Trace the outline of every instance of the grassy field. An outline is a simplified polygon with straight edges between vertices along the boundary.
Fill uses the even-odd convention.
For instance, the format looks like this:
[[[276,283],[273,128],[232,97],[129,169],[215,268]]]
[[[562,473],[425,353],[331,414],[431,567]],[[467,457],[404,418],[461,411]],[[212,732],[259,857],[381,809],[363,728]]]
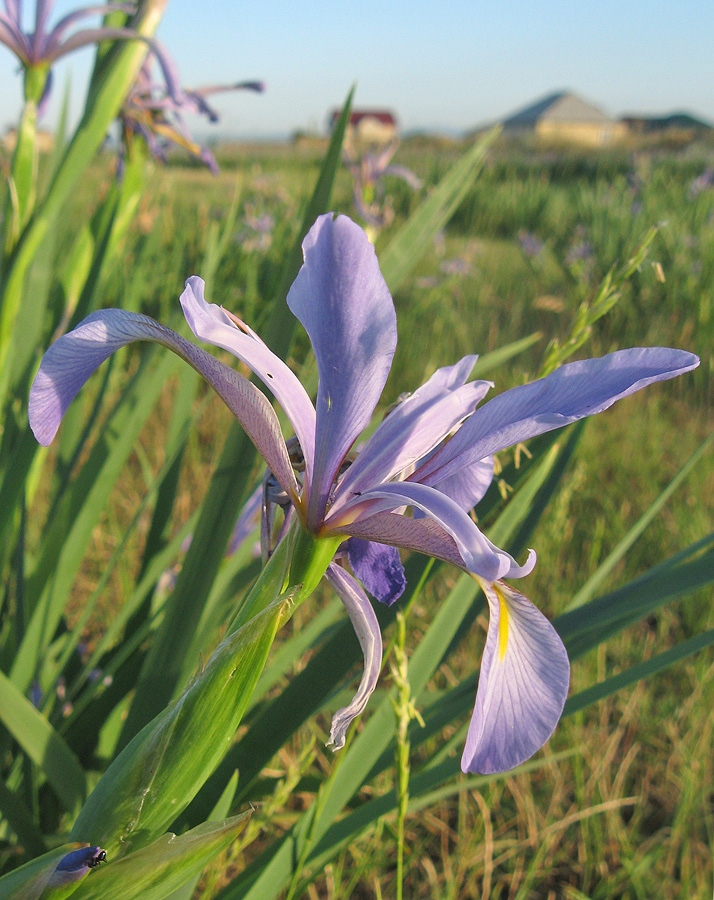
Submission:
[[[536,332],[541,337],[497,375],[497,392],[538,374],[550,341],[568,338],[579,310],[611,268],[629,258],[648,227],[659,226],[646,263],[628,281],[616,306],[595,325],[579,356],[594,356],[627,346],[662,344],[695,351],[703,361],[696,373],[638,394],[588,424],[563,486],[531,539],[540,559],[524,590],[550,616],[562,612],[581,586],[676,474],[714,426],[714,187],[698,188],[696,180],[714,161],[714,147],[700,143],[675,151],[660,148],[600,155],[524,149],[497,145],[485,169],[409,282],[395,295],[400,341],[384,401],[416,387],[437,368],[472,352],[484,353]],[[714,844],[714,653],[710,648],[654,678],[562,721],[535,772],[507,775],[407,818],[405,896],[416,898],[600,898],[711,897]],[[220,176],[180,164],[152,170],[133,229],[103,279],[102,304],[135,308],[175,325],[184,278],[207,273],[207,296],[237,313],[260,331],[262,298],[272,296],[279,252],[293,233],[321,161],[315,148],[259,147],[219,148]],[[714,460],[706,457],[609,577],[603,589],[611,589],[711,531],[714,514]],[[580,690],[714,625],[710,590],[674,604],[575,663],[572,689]],[[158,414],[146,428],[106,515],[73,597],[76,610],[93,587],[161,461],[166,421]],[[351,846],[306,889],[309,897],[391,896],[394,865],[392,824],[389,820]],[[276,778],[304,777],[268,827],[278,835],[310,801],[309,776],[329,771],[334,758],[322,748],[328,723],[318,719],[273,761]],[[218,400],[210,400],[183,464],[174,527],[184,523],[201,498],[231,417]],[[462,148],[407,140],[396,158],[423,178],[425,196]],[[240,209],[235,240],[215,271],[206,256],[207,238],[226,215],[233,197]],[[439,690],[474,670],[486,631],[479,626],[432,687]],[[137,565],[130,555],[114,575],[102,616],[90,623],[88,642],[105,627]],[[438,592],[419,603],[409,621],[408,648],[413,648],[439,602]],[[398,226],[419,198],[397,181],[388,183]],[[107,168],[99,165],[73,204],[82,210],[107,186]],[[340,172],[332,208],[352,214],[350,173]],[[242,854],[238,847],[223,859],[229,867],[242,867],[265,843],[261,838]],[[209,898],[222,886],[220,875],[207,873],[198,896]],[[435,749],[428,745],[414,749],[414,767]],[[266,234],[253,226],[261,216],[271,216],[272,227]],[[373,784],[375,793],[392,790],[390,777]],[[168,411],[174,385],[168,385],[161,409]],[[377,240],[377,255],[390,237],[390,228]],[[311,612],[302,607],[294,628]]]

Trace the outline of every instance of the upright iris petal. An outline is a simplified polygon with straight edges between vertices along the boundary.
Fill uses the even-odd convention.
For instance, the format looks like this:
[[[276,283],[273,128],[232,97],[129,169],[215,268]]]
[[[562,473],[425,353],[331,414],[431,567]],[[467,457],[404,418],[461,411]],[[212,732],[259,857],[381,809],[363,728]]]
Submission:
[[[315,530],[324,517],[328,497],[339,467],[353,443],[369,422],[387,379],[397,342],[396,317],[391,296],[380,272],[374,249],[360,228],[344,216],[334,219],[328,215],[319,217],[303,243],[304,263],[288,295],[288,304],[309,335],[317,361],[319,378],[315,443],[315,465],[312,480],[307,521],[309,530]]]
[[[543,379],[508,390],[480,407],[449,442],[425,464],[419,478],[429,484],[435,478],[441,480],[484,457],[551,430],[559,428],[583,418],[603,411],[616,402],[650,384],[675,377],[696,367],[700,362],[694,354],[667,348],[634,348],[617,351],[597,359],[581,360],[566,364]]]

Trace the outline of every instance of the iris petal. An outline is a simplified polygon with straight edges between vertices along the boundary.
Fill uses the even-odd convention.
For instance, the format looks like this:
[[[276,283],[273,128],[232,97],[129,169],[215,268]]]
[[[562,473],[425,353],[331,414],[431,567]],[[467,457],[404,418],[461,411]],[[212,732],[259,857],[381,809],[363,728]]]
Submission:
[[[437,522],[425,516],[419,519],[392,512],[379,512],[373,515],[361,517],[349,525],[335,528],[336,533],[348,534],[366,541],[374,541],[422,553],[445,561],[463,569],[464,563],[455,541]]]
[[[512,389],[491,400],[475,411],[451,440],[426,463],[418,474],[418,480],[423,481],[438,473],[439,480],[491,454],[543,433],[605,410],[615,402],[652,383],[673,378],[698,366],[700,361],[694,354],[670,348],[633,348],[612,353],[601,358],[582,360],[566,364],[544,378]]]
[[[466,512],[447,496],[436,489],[426,485],[410,482],[396,482],[379,486],[363,493],[359,499],[345,507],[333,521],[328,519],[326,526],[337,532],[363,536],[358,529],[360,513],[365,516],[402,506],[413,506],[430,517],[453,538],[461,558],[461,567],[490,581],[505,577],[522,577],[529,574],[535,564],[535,554],[531,551],[528,560],[523,566],[519,566],[510,554],[496,547],[478,528]],[[404,546],[394,534],[384,535],[374,534],[373,539],[382,542]]]
[[[432,486],[448,496],[453,500],[465,511],[469,511],[477,505],[486,493],[493,479],[494,465],[493,457],[488,457],[462,469],[445,479],[435,482]],[[426,483],[431,483],[427,478]]]
[[[351,538],[347,543],[347,551],[350,567],[370,594],[383,604],[390,606],[400,597],[406,586],[405,574],[398,551],[395,547],[355,538]]]
[[[308,530],[316,531],[323,518],[329,494],[341,463],[353,443],[368,423],[386,382],[396,345],[396,316],[391,295],[381,274],[375,252],[364,231],[344,215],[335,219],[329,214],[318,218],[303,242],[304,263],[288,294],[288,305],[307,331],[317,360],[319,380],[316,408],[315,465],[311,484],[307,522]]]
[[[69,405],[88,378],[113,352],[134,341],[143,340],[159,343],[169,348],[195,368],[214,388],[234,414],[285,490],[297,498],[299,490],[275,413],[266,397],[245,378],[174,332],[146,316],[115,309],[107,309],[94,312],[72,331],[60,337],[46,352],[30,391],[29,410],[30,425],[39,443],[47,445],[51,442]]]
[[[390,412],[371,436],[342,480],[340,487],[340,497],[348,497],[377,484],[388,481],[425,456],[473,411],[492,384],[482,381],[464,384],[476,361],[477,356],[466,356],[457,364],[437,370],[427,382]],[[334,507],[339,506],[339,498]]]
[[[315,436],[315,411],[308,395],[299,380],[286,364],[248,327],[239,328],[220,306],[207,302],[204,296],[204,281],[196,276],[187,279],[185,289],[180,299],[188,324],[196,337],[232,353],[248,366],[263,382],[275,396],[288,418],[299,441],[305,459],[308,476],[312,470]]]
[[[569,663],[566,651],[555,629],[527,598],[504,583],[488,584],[480,582],[489,604],[490,616],[488,634],[480,671],[476,701],[461,762],[463,772],[491,774],[509,770],[527,760],[550,738],[561,716],[569,686]]]
[[[335,750],[344,747],[346,733],[351,723],[365,708],[369,698],[376,686],[381,669],[382,657],[382,639],[378,621],[369,600],[357,581],[339,565],[332,563],[327,568],[326,577],[340,598],[350,618],[364,655],[364,670],[357,693],[349,705],[337,711],[333,716],[328,744]]]

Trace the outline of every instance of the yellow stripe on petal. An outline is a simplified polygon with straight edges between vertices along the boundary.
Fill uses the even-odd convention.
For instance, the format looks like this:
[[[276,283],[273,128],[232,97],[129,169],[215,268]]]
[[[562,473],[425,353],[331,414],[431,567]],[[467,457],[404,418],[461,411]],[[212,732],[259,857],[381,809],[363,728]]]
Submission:
[[[509,624],[509,614],[507,605],[505,599],[502,594],[494,584],[494,589],[499,601],[499,619],[498,652],[499,660],[503,660],[505,656],[508,642]]]

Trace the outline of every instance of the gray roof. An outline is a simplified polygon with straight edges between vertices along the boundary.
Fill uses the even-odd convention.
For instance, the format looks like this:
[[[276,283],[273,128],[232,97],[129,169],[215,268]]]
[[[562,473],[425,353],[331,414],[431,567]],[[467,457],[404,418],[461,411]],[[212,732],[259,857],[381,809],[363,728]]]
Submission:
[[[507,128],[526,128],[535,126],[537,122],[547,121],[566,122],[582,122],[602,124],[610,123],[614,121],[597,107],[568,92],[557,92],[515,113],[504,120],[503,125]]]

